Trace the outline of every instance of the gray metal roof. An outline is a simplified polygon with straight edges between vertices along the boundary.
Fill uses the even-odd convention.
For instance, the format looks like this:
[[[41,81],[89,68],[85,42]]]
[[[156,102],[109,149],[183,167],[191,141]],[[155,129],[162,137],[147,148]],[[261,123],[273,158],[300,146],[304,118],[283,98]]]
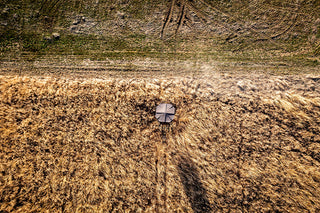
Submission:
[[[175,112],[175,108],[172,104],[168,104],[162,103],[163,104],[159,104],[156,108],[156,114],[155,116],[160,123],[170,123],[174,118]]]

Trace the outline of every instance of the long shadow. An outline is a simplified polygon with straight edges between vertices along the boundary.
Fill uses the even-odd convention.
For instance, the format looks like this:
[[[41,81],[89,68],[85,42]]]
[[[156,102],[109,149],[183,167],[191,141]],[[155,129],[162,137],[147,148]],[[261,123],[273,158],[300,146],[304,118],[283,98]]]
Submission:
[[[184,186],[184,191],[188,198],[192,208],[195,213],[210,212],[212,211],[212,209],[209,202],[207,198],[207,194],[206,190],[201,182],[199,177],[198,172],[193,162],[189,158],[180,155],[180,156],[177,167],[178,172],[181,180]]]

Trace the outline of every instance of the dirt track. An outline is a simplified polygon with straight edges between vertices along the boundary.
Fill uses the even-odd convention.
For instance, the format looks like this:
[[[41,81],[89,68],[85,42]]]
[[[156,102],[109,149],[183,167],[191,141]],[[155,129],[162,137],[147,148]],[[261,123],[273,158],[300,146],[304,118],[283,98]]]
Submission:
[[[72,79],[65,78],[0,76],[0,211],[45,211],[88,212],[92,211],[123,212],[130,210],[137,212],[167,211],[172,212],[247,212],[285,211],[292,212],[316,212],[320,210],[320,136],[320,76],[295,76],[243,75],[213,74],[205,73],[200,77],[143,78],[129,79],[112,78],[98,79]],[[159,126],[154,117],[155,106],[162,102],[171,102],[177,107],[177,115],[168,135],[166,144],[161,143]]]

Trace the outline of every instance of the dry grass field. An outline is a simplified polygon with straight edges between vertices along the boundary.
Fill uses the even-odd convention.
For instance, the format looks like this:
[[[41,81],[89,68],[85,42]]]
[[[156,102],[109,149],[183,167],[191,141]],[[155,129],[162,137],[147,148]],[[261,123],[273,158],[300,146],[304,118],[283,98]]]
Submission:
[[[123,78],[87,79],[4,75],[0,76],[0,212],[320,212],[320,78],[316,76],[294,75],[286,76],[213,74],[199,78],[185,77]],[[161,130],[154,116],[156,105],[163,102],[173,103],[177,110],[175,119],[166,136],[166,142],[162,141]]]
[[[0,4],[0,213],[17,212],[228,212],[320,212],[320,17],[320,0],[256,0],[252,1],[236,0],[96,0],[2,0]],[[177,109],[173,124],[166,127],[166,136],[154,116],[156,107],[159,103],[172,103]]]

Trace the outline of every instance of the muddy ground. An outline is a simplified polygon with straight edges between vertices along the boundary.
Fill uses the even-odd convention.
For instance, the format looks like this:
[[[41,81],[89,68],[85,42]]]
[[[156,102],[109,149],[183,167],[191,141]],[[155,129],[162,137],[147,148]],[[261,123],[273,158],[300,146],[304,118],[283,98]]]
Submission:
[[[150,77],[129,77],[105,76],[101,78],[43,76],[1,73],[0,82],[0,212],[30,212],[34,211],[69,212],[271,212],[316,212],[320,211],[320,75],[296,75],[280,76],[264,74],[228,74],[208,71],[196,76],[178,77],[174,75],[167,77],[155,74]],[[172,103],[177,110],[175,119],[167,131],[165,143],[162,139],[160,126],[154,117],[155,107],[162,102]]]

